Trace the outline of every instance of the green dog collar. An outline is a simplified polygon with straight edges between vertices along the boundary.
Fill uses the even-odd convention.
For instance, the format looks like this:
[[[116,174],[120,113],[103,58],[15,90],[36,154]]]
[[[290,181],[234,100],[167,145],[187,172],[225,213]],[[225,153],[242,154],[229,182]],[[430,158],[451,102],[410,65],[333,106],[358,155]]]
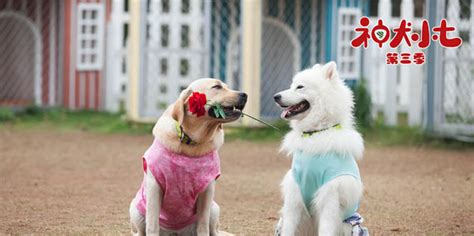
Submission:
[[[336,124],[330,127],[318,130],[306,131],[305,131],[302,133],[302,137],[309,137],[313,135],[314,134],[322,132],[328,130],[332,128],[340,129],[343,127],[339,124]]]
[[[175,122],[175,127],[177,132],[178,138],[179,138],[181,143],[189,145],[193,145],[198,144],[190,138],[184,131],[181,125],[176,121]]]

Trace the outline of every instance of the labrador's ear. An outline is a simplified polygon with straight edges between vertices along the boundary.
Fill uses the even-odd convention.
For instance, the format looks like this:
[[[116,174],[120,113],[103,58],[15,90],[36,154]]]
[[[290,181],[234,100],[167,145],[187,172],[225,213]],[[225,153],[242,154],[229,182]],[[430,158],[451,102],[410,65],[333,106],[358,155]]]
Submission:
[[[332,80],[337,77],[337,66],[335,62],[333,61],[331,61],[329,62],[323,66],[323,70],[325,71],[326,75],[326,79],[331,80]]]
[[[185,114],[185,106],[189,97],[192,93],[192,90],[188,88],[188,89],[183,90],[180,95],[176,102],[174,103],[172,111],[172,116],[180,125],[183,123]]]

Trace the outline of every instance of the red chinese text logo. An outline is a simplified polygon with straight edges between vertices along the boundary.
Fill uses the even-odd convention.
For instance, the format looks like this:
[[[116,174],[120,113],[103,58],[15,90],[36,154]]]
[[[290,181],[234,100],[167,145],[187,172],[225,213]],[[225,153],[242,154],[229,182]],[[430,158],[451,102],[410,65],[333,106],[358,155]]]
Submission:
[[[424,49],[430,45],[431,40],[438,41],[440,45],[446,48],[454,48],[459,47],[462,43],[462,39],[459,37],[448,37],[448,33],[456,30],[456,28],[452,26],[448,26],[446,19],[441,19],[439,26],[436,26],[431,29],[427,20],[422,20],[422,23],[420,33],[414,32],[412,30],[412,23],[405,20],[401,20],[399,25],[391,30],[384,23],[382,19],[378,19],[377,24],[370,29],[368,27],[370,24],[370,19],[366,17],[362,17],[359,22],[361,27],[354,28],[360,34],[351,41],[351,46],[355,48],[362,46],[367,49],[369,40],[375,42],[378,47],[382,48],[385,43],[389,42],[390,48],[396,48],[400,46],[402,42],[405,42],[408,47],[412,47],[415,43],[419,48]],[[423,64],[425,60],[425,56],[423,52],[417,52],[413,53],[407,52],[398,53],[390,52],[386,54],[386,60],[387,64]]]

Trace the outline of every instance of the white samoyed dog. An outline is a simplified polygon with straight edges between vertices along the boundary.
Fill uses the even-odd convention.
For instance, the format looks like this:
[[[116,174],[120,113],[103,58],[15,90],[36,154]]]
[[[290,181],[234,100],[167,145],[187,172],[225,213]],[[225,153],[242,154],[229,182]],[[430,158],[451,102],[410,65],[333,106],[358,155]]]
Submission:
[[[286,135],[282,144],[282,150],[287,151],[292,158],[292,167],[285,176],[281,184],[284,201],[276,234],[286,236],[299,235],[368,235],[368,231],[360,225],[363,220],[356,212],[363,193],[363,188],[356,160],[361,159],[364,149],[363,139],[354,127],[352,111],[354,105],[352,92],[339,77],[335,62],[330,62],[324,65],[317,64],[296,74],[290,88],[275,94],[274,99],[277,104],[284,109],[281,116],[285,119],[290,120],[291,131]]]

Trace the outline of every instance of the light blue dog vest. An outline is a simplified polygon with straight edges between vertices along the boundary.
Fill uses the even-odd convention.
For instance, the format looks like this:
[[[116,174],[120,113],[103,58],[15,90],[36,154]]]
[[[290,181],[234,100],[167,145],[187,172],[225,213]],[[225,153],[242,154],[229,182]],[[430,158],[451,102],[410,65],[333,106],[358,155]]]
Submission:
[[[294,178],[299,186],[302,196],[304,202],[308,211],[311,212],[311,203],[315,194],[323,185],[337,177],[345,175],[353,176],[360,181],[360,173],[356,162],[350,154],[345,155],[333,152],[318,154],[309,154],[298,151],[294,153],[292,164],[292,171]],[[358,210],[358,204],[357,204],[344,213],[344,219],[346,219],[353,215]]]

